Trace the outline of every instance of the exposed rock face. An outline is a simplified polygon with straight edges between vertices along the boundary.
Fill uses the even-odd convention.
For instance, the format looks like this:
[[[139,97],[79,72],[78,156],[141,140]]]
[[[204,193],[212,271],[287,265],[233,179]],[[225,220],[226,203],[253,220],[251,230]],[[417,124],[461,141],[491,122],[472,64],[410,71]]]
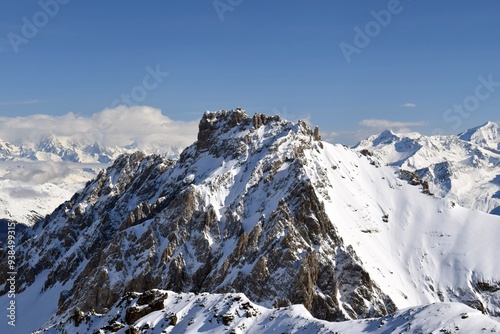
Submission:
[[[23,291],[46,272],[44,291],[53,288],[57,283],[68,284],[70,289],[60,294],[59,313],[77,308],[83,311],[105,311],[125,293],[159,288],[177,291],[243,292],[254,301],[269,304],[303,303],[315,316],[330,320],[338,320],[385,315],[395,310],[394,303],[374,283],[353,250],[345,245],[326,213],[313,185],[303,170],[308,150],[321,150],[319,130],[312,131],[303,121],[296,124],[257,114],[252,118],[240,110],[205,114],[200,123],[198,141],[182,153],[178,161],[140,154],[124,155],[85,188],[24,236],[19,251],[19,290]]]
[[[429,186],[428,182],[421,179],[417,173],[401,169],[399,171],[399,177],[404,180],[405,180],[410,184],[416,186],[421,186],[422,188],[422,192],[429,195],[432,195],[429,190]]]

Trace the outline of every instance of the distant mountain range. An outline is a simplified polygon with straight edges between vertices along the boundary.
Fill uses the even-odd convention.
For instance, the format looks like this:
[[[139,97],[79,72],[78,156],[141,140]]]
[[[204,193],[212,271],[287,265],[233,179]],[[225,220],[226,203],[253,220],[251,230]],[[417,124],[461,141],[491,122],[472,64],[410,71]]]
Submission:
[[[137,148],[133,144],[121,147],[105,147],[97,143],[89,143],[77,138],[48,135],[35,142],[18,140],[12,143],[0,139],[0,219],[13,220],[30,226],[38,219],[50,213],[60,204],[71,197],[74,192],[83,188],[86,182],[97,176],[100,171],[105,168],[119,156],[123,154],[136,152]],[[160,147],[142,148],[146,153],[151,154],[161,151],[162,155],[170,157],[178,156],[182,148],[171,146],[167,143]]]
[[[18,321],[18,333],[108,333],[213,332],[254,333],[273,329],[293,333],[363,332],[386,333],[394,330],[419,332],[478,332],[484,328],[490,332],[500,329],[495,317],[500,317],[500,264],[498,259],[500,227],[500,217],[462,207],[453,200],[437,198],[424,193],[439,190],[410,175],[403,180],[396,175],[394,168],[381,163],[383,156],[390,156],[394,166],[410,169],[410,161],[418,169],[420,160],[429,165],[442,162],[439,151],[457,157],[455,164],[463,162],[468,171],[482,170],[486,161],[493,164],[495,152],[457,137],[404,137],[388,132],[372,138],[356,150],[322,141],[318,129],[311,129],[302,121],[295,123],[273,116],[258,114],[251,116],[239,109],[205,114],[200,122],[197,141],[182,152],[178,159],[141,153],[123,154],[51,214],[32,227],[18,233],[16,252],[18,267],[16,304],[20,315],[29,314],[29,321]],[[7,251],[0,253],[0,310],[9,307]],[[331,324],[311,318],[309,313],[316,318],[331,321],[350,320],[343,324]],[[460,157],[484,155],[466,164]],[[7,321],[0,323],[0,332],[9,332]],[[421,150],[426,145],[433,149]]]
[[[409,171],[414,173],[423,181],[427,182],[430,192],[438,197],[449,199],[457,204],[465,207],[490,213],[500,215],[500,126],[492,121],[480,126],[469,130],[456,136],[425,136],[418,133],[403,133],[399,134],[388,131],[372,136],[356,145],[354,149],[371,155],[380,162],[396,168],[401,171]]]
[[[71,137],[59,137],[52,135],[42,138],[36,142],[25,142],[9,143],[0,139],[0,161],[51,161],[58,162],[60,161],[78,163],[109,163],[114,161],[120,154],[136,152],[138,149],[134,144],[121,147],[105,147],[96,142],[90,143]],[[161,147],[155,147],[145,151],[149,153],[161,153],[166,156],[177,156],[184,147],[165,146]]]

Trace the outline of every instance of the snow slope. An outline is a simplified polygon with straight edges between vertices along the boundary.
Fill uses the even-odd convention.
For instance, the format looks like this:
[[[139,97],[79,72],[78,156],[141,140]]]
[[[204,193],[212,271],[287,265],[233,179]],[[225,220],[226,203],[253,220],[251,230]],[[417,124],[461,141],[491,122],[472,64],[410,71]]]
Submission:
[[[489,122],[481,126],[467,131],[457,136],[424,136],[417,133],[411,133],[397,134],[390,131],[386,131],[362,141],[353,148],[359,151],[366,150],[364,154],[371,154],[382,163],[392,166],[399,170],[407,170],[415,173],[423,180],[428,182],[430,192],[439,197],[448,199],[462,206],[494,214],[500,213],[500,175],[499,126],[495,123]]]
[[[387,167],[376,168],[370,164],[368,159],[345,147],[326,145],[321,154],[311,150],[311,160],[318,166],[336,166],[317,176],[309,174],[313,182],[322,183],[326,191],[322,193],[327,213],[346,243],[351,245],[364,263],[371,276],[400,308],[442,301],[460,301],[471,304],[477,303],[473,298],[469,300],[482,282],[498,283],[500,276],[500,261],[497,256],[498,245],[495,241],[500,232],[500,221],[498,217],[460,207],[445,199],[438,199],[422,194],[419,188],[410,186],[395,177],[392,169]],[[494,314],[500,315],[498,306],[500,294],[496,292],[491,295],[487,294],[479,301]]]
[[[27,224],[29,223],[33,224],[37,220],[43,217],[42,215],[48,214],[59,205],[70,198],[76,189],[72,192],[51,183],[37,184],[29,184],[19,181],[3,180],[0,184],[0,218],[7,219]]]

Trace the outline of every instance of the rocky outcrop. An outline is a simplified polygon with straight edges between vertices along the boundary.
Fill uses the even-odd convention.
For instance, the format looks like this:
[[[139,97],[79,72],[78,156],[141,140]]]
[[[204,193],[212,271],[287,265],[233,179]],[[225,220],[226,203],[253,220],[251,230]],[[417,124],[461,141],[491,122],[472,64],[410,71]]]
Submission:
[[[399,176],[401,179],[406,181],[410,184],[414,186],[421,186],[422,188],[422,192],[429,195],[433,195],[432,194],[429,189],[429,185],[427,181],[422,180],[417,173],[402,169],[400,169],[399,172]]]

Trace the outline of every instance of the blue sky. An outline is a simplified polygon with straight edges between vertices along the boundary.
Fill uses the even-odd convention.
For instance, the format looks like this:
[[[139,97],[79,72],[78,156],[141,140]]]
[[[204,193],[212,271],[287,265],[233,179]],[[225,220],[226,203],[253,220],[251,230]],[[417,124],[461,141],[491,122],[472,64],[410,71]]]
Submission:
[[[22,0],[0,2],[0,116],[9,117],[37,114],[62,115],[71,112],[80,115],[91,115],[119,102],[152,106],[170,118],[181,121],[191,121],[199,118],[205,110],[229,109],[240,106],[250,112],[279,113],[288,118],[308,118],[312,125],[318,125],[326,137],[336,142],[355,143],[357,139],[385,128],[409,129],[425,133],[457,133],[490,120],[497,121],[500,105],[500,3],[494,0],[470,1],[393,0],[389,1],[218,0],[214,1],[159,0],[143,1],[52,0],[32,1]],[[345,56],[345,45],[357,51]]]

